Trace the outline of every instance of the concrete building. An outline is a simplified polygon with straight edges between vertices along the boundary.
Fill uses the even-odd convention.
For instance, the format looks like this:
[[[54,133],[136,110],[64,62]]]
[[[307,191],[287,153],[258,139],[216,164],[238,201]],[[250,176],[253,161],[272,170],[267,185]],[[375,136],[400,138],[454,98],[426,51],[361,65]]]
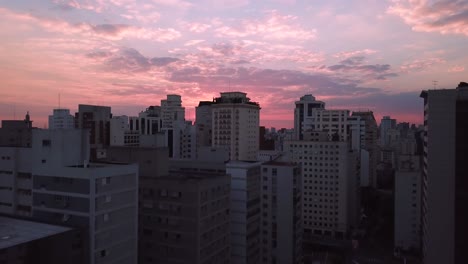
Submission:
[[[90,144],[91,150],[90,159],[93,161],[100,159],[105,158],[105,148],[110,145],[110,121],[112,117],[111,108],[106,106],[84,105],[80,104],[78,111],[75,115],[75,127],[81,129],[90,129]]]
[[[172,170],[168,176],[156,177],[147,181],[147,185],[153,191],[144,193],[141,201],[143,217],[142,221],[145,226],[140,234],[141,238],[140,263],[193,263],[197,264],[206,263],[229,263],[230,252],[229,207],[229,178],[224,172],[210,171],[194,168],[183,170]]]
[[[212,106],[212,147],[224,147],[229,151],[231,160],[254,161],[256,160],[259,147],[259,125],[260,107],[258,103],[253,102],[242,92],[223,92],[220,97],[214,99],[214,103]]]
[[[162,124],[161,129],[172,129],[174,122],[179,121],[185,121],[185,109],[182,105],[181,95],[169,94],[166,99],[161,100],[161,110]]]
[[[396,121],[395,119],[391,119],[390,116],[383,116],[382,120],[381,118],[380,129],[380,145],[382,146],[386,146],[388,143],[387,131],[390,129],[396,128]]]
[[[74,236],[79,235],[79,230],[63,226],[52,225],[35,221],[27,220],[9,216],[0,216],[0,263],[29,264],[41,263],[60,264],[64,263],[77,264],[83,263],[83,255],[81,250],[72,244]]]
[[[28,112],[25,116],[24,120],[2,120],[1,124],[2,126],[0,129],[0,146],[19,147],[31,147],[32,135],[32,131],[33,129],[31,120]]]
[[[197,157],[199,156],[198,152],[202,149],[206,147],[212,147],[212,110],[211,105],[212,107],[213,102],[209,101],[201,101],[196,108],[196,119],[195,123],[196,131],[196,139]]]
[[[378,161],[378,129],[376,121],[372,111],[362,111],[358,112],[353,112],[350,119],[352,124],[353,138],[351,142],[355,145],[352,149],[356,150],[360,149],[360,171],[361,169],[360,183],[361,187],[376,187],[376,168]]]
[[[71,129],[75,128],[75,123],[74,116],[70,114],[70,109],[65,109],[59,108],[57,109],[53,109],[53,114],[49,115],[49,119],[48,128],[51,129]]]
[[[302,196],[303,212],[302,212],[305,237],[321,236],[339,239],[344,239],[352,229],[356,227],[359,216],[359,183],[358,154],[354,151],[350,150],[349,142],[331,141],[289,141],[285,146],[285,155],[287,160],[301,165],[302,169],[302,182],[303,192]]]
[[[138,184],[138,165],[88,163],[89,153],[89,135],[87,130],[35,130],[33,134],[33,152],[31,156],[33,185],[32,186],[32,216],[43,221],[73,226],[86,231],[80,239],[85,251],[85,259],[82,263],[135,263],[137,259],[137,226]]]
[[[310,129],[308,126],[308,119],[313,118],[314,109],[325,109],[325,103],[321,101],[317,101],[310,93],[301,97],[300,100],[295,102],[294,120],[294,124],[295,140],[303,140],[303,134],[305,130]]]
[[[140,134],[138,131],[134,131],[130,130],[129,123],[129,117],[124,115],[125,116],[113,116],[110,122],[110,146],[140,146]]]
[[[420,158],[419,156],[411,155],[399,155],[398,164],[395,174],[395,180],[394,195],[395,199],[394,204],[395,211],[394,220],[394,248],[406,251],[412,250],[416,252],[420,250],[421,232],[421,181]]]
[[[268,161],[261,166],[262,183],[261,196],[261,200],[262,204],[261,209],[262,214],[261,235],[262,245],[261,249],[262,253],[262,263],[274,264],[277,263],[303,263],[302,258],[302,238],[303,234],[302,217],[302,200],[301,193],[302,187],[301,170],[299,166],[291,163],[272,161]]]
[[[421,96],[424,100],[424,143],[422,189],[422,244],[423,260],[425,264],[438,263],[466,263],[466,253],[468,249],[468,242],[466,238],[468,234],[468,212],[465,207],[468,202],[468,182],[466,176],[468,172],[468,164],[465,157],[468,150],[468,96],[468,84],[462,82],[456,89],[434,90],[422,91]]]
[[[32,210],[32,165],[31,160],[32,152],[32,148],[12,147],[0,147],[0,213],[3,213],[11,215],[31,216]]]
[[[252,264],[261,263],[261,206],[261,192],[260,188],[261,184],[261,162],[248,162],[232,161],[226,164],[226,173],[231,176],[230,210],[231,248],[231,264]]]

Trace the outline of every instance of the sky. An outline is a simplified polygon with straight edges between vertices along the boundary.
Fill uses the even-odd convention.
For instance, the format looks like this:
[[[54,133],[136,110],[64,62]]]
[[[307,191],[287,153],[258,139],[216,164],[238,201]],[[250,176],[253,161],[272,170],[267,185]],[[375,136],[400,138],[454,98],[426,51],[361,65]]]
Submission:
[[[468,1],[387,0],[327,0],[119,0],[0,0],[0,119],[20,119],[28,110],[36,127],[47,127],[47,117],[55,107],[69,108],[73,114],[81,103],[111,106],[113,114],[135,116],[150,105],[157,105],[169,94],[181,94],[186,113],[186,119],[193,120],[198,102],[218,97],[220,92],[242,91],[261,106],[261,125],[278,127],[292,127],[294,102],[306,94],[312,94],[332,109],[371,110],[379,121],[383,115],[389,115],[401,122],[422,123],[422,99],[418,97],[422,89],[453,89],[462,81],[468,81]]]

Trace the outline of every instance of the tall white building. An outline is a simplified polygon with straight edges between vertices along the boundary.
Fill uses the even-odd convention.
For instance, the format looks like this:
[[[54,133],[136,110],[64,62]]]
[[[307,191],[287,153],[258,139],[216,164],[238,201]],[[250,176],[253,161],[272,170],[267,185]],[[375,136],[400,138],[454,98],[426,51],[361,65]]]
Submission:
[[[252,161],[256,161],[259,148],[259,125],[260,107],[258,103],[250,101],[244,92],[223,92],[220,97],[214,99],[214,103],[211,105],[212,111],[212,147],[224,147],[229,151],[231,160]]]
[[[232,161],[226,164],[226,173],[231,176],[231,188],[230,197],[231,205],[230,209],[231,247],[231,264],[254,264],[261,263],[261,237],[260,233],[261,223],[261,208],[260,210],[261,198],[260,188],[261,180],[261,162],[248,162]]]
[[[129,117],[124,115],[125,116],[113,116],[110,122],[110,146],[139,146],[140,139],[138,131],[134,131],[130,130],[129,125]]]
[[[74,116],[70,114],[70,110],[68,109],[53,109],[53,114],[49,116],[49,121],[48,128],[51,129],[73,129],[75,126],[75,121]]]
[[[395,174],[395,196],[394,206],[395,210],[394,219],[394,248],[407,251],[411,249],[415,251],[420,250],[421,226],[421,182],[420,157],[412,155],[399,155],[398,165]]]
[[[467,235],[468,211],[465,207],[468,203],[468,182],[467,178],[468,172],[468,163],[465,158],[468,151],[468,84],[463,82],[455,89],[434,90],[422,91],[421,96],[424,100],[424,143],[422,189],[422,244],[423,260],[425,264],[440,263],[466,263],[466,253],[468,249]]]
[[[185,121],[185,109],[182,105],[181,95],[169,94],[166,99],[161,100],[161,106],[162,128],[165,129],[172,129],[174,122],[179,121]]]
[[[359,216],[359,182],[358,157],[356,152],[350,150],[348,142],[332,141],[290,141],[285,143],[285,151],[286,159],[301,165],[302,169],[303,205],[303,224],[306,237],[313,236],[325,236],[340,239],[344,239],[351,229],[357,225]]]
[[[303,233],[302,218],[302,201],[301,192],[302,188],[301,169],[298,165],[286,162],[270,161],[265,163],[261,166],[262,170],[261,198],[262,204],[261,208],[262,216],[261,228],[262,248],[262,263],[286,263],[297,264],[302,263],[302,237]]]

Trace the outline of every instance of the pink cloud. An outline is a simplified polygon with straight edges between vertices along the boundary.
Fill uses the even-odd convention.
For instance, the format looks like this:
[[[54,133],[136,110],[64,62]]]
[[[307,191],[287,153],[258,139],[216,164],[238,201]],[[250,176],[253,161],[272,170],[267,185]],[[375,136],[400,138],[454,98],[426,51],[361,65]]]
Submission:
[[[407,62],[403,63],[400,67],[401,72],[404,73],[409,73],[423,71],[430,68],[436,66],[434,65],[445,63],[445,60],[440,58],[429,58],[427,59],[417,59]]]
[[[215,29],[219,37],[243,38],[251,36],[257,36],[267,40],[274,40],[303,41],[312,39],[316,37],[316,29],[305,29],[297,23],[297,17],[290,15],[280,15],[278,11],[274,10],[272,11],[266,12],[266,16],[262,19],[244,19],[240,21],[234,21],[229,25],[223,25]]]
[[[411,26],[414,31],[427,32],[437,32],[443,34],[458,34],[468,36],[468,2],[464,0],[444,1],[436,1],[431,3],[426,0],[393,0],[387,11],[389,13],[401,17],[405,23]]]
[[[458,66],[454,66],[448,69],[448,72],[461,72],[465,71],[465,68],[462,66],[456,65]]]
[[[178,38],[182,35],[180,32],[172,28],[162,29],[164,28],[147,28],[139,27],[123,24],[100,24],[78,23],[74,24],[58,19],[39,17],[26,13],[17,13],[4,8],[0,8],[0,15],[5,21],[5,18],[18,22],[28,23],[32,26],[39,26],[50,32],[55,32],[67,35],[73,35],[80,34],[86,37],[98,37],[110,40],[120,40],[126,38],[131,38],[155,41],[158,42],[167,42]]]
[[[369,55],[377,53],[377,51],[372,49],[365,49],[361,50],[347,51],[337,53],[333,55],[334,57],[344,59],[357,56],[365,55]]]

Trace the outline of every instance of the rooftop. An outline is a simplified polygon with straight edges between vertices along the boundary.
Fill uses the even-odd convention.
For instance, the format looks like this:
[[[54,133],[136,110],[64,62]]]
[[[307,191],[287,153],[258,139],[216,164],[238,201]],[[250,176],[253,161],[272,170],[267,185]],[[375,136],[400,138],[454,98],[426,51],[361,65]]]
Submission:
[[[12,217],[0,216],[0,249],[3,249],[15,246],[21,244],[48,237],[62,233],[72,230],[72,228],[61,226],[53,225],[15,218]]]

